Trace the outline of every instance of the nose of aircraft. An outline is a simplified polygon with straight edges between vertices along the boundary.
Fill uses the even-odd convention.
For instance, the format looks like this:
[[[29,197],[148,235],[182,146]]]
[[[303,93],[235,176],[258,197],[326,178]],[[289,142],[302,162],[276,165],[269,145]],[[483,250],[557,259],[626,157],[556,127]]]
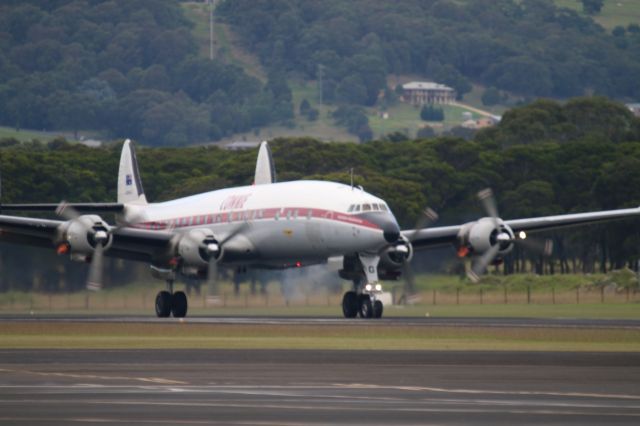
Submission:
[[[376,222],[380,227],[383,231],[383,235],[385,240],[390,243],[396,242],[400,236],[400,229],[395,219],[390,215],[380,215],[380,217],[376,218]]]

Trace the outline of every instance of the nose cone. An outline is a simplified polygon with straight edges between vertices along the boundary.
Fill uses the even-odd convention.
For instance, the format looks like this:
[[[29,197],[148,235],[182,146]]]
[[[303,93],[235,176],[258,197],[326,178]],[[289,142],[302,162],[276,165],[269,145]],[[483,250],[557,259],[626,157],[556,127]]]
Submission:
[[[385,240],[390,243],[396,242],[400,236],[400,229],[396,221],[392,216],[388,215],[382,215],[374,220],[376,224],[378,224],[383,231],[383,235]]]
[[[396,242],[399,238],[400,234],[400,231],[397,225],[393,225],[396,227],[392,228],[393,227],[389,226],[388,229],[383,229],[383,235],[386,241],[390,243]]]

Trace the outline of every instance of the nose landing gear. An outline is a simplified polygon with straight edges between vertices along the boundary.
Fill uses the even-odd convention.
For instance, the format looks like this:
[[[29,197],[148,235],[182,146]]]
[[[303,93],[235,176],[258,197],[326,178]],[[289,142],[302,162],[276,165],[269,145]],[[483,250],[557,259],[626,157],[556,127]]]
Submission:
[[[376,297],[381,293],[382,289],[378,282],[377,265],[380,257],[376,255],[360,254],[359,257],[363,269],[362,274],[359,279],[354,279],[354,290],[349,291],[344,294],[342,304],[343,313],[345,318],[354,318],[359,315],[362,318],[381,318],[383,313],[383,303]]]

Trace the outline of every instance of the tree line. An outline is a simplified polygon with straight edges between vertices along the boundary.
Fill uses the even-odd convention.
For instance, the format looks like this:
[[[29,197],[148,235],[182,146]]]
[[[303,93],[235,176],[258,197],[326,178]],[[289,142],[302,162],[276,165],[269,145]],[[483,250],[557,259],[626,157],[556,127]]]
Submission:
[[[403,228],[413,227],[422,210],[428,206],[440,213],[439,225],[458,224],[485,216],[476,196],[479,190],[491,186],[497,197],[500,215],[505,219],[640,206],[640,121],[624,107],[601,98],[581,98],[562,104],[551,101],[541,101],[509,111],[498,126],[478,132],[472,140],[453,137],[438,137],[414,140],[381,140],[363,144],[343,143],[325,143],[309,138],[279,138],[270,142],[280,181],[315,178],[350,183],[350,169],[354,168],[354,183],[383,198],[388,202]],[[58,140],[45,144],[36,141],[27,143],[5,138],[0,143],[0,165],[2,172],[2,202],[57,202],[63,199],[80,202],[115,200],[117,172],[121,141],[97,149]],[[144,188],[149,201],[160,201],[225,187],[250,184],[253,178],[256,150],[230,151],[213,146],[162,148],[139,147],[138,155]],[[545,234],[556,242],[553,257],[542,262],[537,254],[517,249],[506,263],[510,271],[520,271],[527,260],[536,262],[538,271],[566,272],[616,268],[634,264],[640,256],[640,230],[638,219]],[[22,259],[19,264],[39,261]]]
[[[237,66],[197,56],[197,45],[191,33],[193,24],[186,19],[178,2],[174,0],[130,0],[123,2],[104,0],[100,1],[68,0],[45,1],[33,0],[11,1],[0,4],[0,125],[45,130],[100,130],[113,137],[131,137],[149,144],[178,146],[210,140],[293,118],[291,92],[282,75],[271,74],[264,84]]]

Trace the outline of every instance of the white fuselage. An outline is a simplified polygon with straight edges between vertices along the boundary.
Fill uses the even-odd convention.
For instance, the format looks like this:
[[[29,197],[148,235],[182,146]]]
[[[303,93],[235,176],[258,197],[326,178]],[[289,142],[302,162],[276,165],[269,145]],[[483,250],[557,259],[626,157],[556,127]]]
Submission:
[[[282,267],[300,266],[324,261],[329,257],[351,253],[376,252],[391,241],[385,238],[384,231],[399,231],[396,220],[384,201],[360,189],[333,182],[313,181],[295,181],[271,184],[239,187],[213,191],[170,201],[142,206],[127,205],[127,217],[137,216],[136,227],[161,230],[172,229],[176,232],[187,232],[194,229],[206,229],[211,231],[217,240],[221,240],[242,225],[242,231],[229,240],[228,246],[236,251],[236,258],[231,260]],[[250,254],[242,256],[245,251]]]

